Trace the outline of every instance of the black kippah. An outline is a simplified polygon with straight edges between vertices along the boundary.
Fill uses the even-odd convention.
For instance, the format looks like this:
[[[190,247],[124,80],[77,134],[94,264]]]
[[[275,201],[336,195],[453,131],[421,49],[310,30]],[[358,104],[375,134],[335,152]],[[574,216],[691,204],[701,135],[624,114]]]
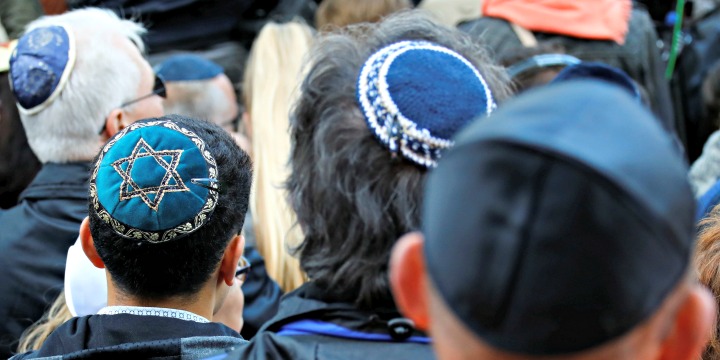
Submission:
[[[623,90],[602,84],[576,81],[532,91],[501,108],[488,119],[474,123],[456,139],[456,147],[449,151],[429,178],[423,216],[428,272],[441,297],[463,323],[484,341],[504,351],[536,355],[564,354],[593,348],[626,333],[654,313],[687,271],[693,244],[694,199],[686,178],[687,169],[672,141],[647,111]]]

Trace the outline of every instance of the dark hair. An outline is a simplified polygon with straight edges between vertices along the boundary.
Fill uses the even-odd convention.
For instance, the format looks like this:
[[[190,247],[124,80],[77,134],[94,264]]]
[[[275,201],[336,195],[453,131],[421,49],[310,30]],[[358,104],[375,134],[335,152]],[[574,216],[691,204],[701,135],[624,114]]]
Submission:
[[[707,216],[698,223],[698,229],[697,244],[694,256],[694,262],[699,282],[712,291],[719,306],[720,306],[720,273],[717,268],[720,266],[720,207],[716,206]],[[720,358],[720,335],[718,332],[718,324],[716,320],[716,325],[713,329],[713,335],[706,347],[703,354],[702,359],[708,360]],[[720,311],[716,310],[716,316],[720,315]]]
[[[227,245],[234,235],[240,233],[248,206],[252,175],[252,167],[250,157],[238,147],[230,135],[218,126],[207,121],[197,120],[176,115],[169,115],[161,118],[145,120],[170,120],[193,132],[203,140],[216,161],[218,170],[219,195],[215,209],[207,223],[195,231],[182,238],[161,243],[150,243],[121,237],[106,223],[99,218],[92,205],[89,206],[90,220],[90,227],[96,249],[111,275],[114,283],[129,295],[145,299],[160,299],[172,296],[183,296],[192,298],[217,268]]]
[[[368,128],[356,100],[356,82],[362,65],[373,52],[384,46],[403,40],[427,40],[452,49],[464,56],[480,70],[497,99],[501,100],[509,96],[506,73],[500,67],[493,65],[485,50],[477,45],[466,35],[456,30],[439,25],[420,13],[410,11],[395,15],[378,24],[362,24],[351,26],[338,33],[327,34],[310,50],[311,58],[309,71],[301,87],[301,94],[291,119],[291,174],[287,183],[290,200],[305,236],[304,240],[296,250],[299,254],[301,266],[311,280],[324,289],[328,297],[353,302],[360,308],[372,308],[390,299],[387,271],[390,250],[398,237],[419,227],[423,183],[427,171],[402,158],[393,158],[390,151],[378,142]]]

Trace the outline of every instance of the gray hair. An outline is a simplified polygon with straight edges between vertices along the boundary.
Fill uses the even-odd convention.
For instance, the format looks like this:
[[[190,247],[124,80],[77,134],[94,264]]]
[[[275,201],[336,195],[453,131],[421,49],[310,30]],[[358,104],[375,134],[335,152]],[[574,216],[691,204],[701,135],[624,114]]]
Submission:
[[[35,114],[20,114],[31,147],[42,163],[54,162],[90,161],[97,153],[102,142],[99,132],[106,118],[111,111],[136,96],[141,74],[140,70],[129,54],[117,45],[124,39],[128,39],[137,46],[140,52],[144,51],[144,45],[140,37],[145,31],[144,27],[136,22],[121,19],[111,11],[94,8],[87,8],[70,12],[57,16],[45,16],[29,24],[27,31],[40,27],[55,25],[66,25],[73,31],[76,39],[77,56],[74,68],[59,96],[46,108]]]
[[[163,102],[164,111],[168,114],[176,114],[188,117],[207,120],[220,125],[221,121],[230,120],[221,118],[228,110],[231,105],[230,100],[215,83],[213,83],[214,78],[208,80],[188,81],[166,82],[168,96]]]

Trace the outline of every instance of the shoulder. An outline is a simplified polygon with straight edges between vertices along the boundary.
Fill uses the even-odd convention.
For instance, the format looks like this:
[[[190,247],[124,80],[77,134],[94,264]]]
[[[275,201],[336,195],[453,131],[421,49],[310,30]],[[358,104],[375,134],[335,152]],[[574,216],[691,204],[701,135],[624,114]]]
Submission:
[[[499,18],[487,17],[482,17],[477,19],[464,22],[458,25],[458,29],[466,33],[472,38],[474,42],[487,48],[493,57],[500,58],[504,54],[512,49],[516,48],[523,47],[522,43],[508,21]]]
[[[486,32],[495,32],[499,31],[511,33],[512,29],[509,22],[503,19],[485,16],[475,19],[462,22],[457,26],[458,29],[471,35],[480,35]]]
[[[295,336],[281,335],[267,331],[259,332],[247,345],[241,347],[230,353],[226,359],[230,360],[243,359],[333,359],[362,360],[378,358],[404,359],[421,360],[435,358],[430,345],[413,343],[374,341],[364,341],[319,335],[301,335]]]
[[[655,33],[655,26],[651,17],[647,10],[642,6],[635,6],[632,11],[628,29],[629,35],[635,32],[646,33]]]

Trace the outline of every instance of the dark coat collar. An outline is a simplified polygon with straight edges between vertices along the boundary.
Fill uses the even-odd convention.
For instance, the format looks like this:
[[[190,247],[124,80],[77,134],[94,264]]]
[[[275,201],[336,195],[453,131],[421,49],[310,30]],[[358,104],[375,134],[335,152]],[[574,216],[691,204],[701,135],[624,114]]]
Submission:
[[[21,193],[19,201],[27,199],[63,198],[74,199],[87,199],[88,195],[88,187],[91,168],[91,163],[87,162],[77,162],[64,164],[52,163],[47,163],[43,165],[41,169],[25,191]]]
[[[381,307],[371,310],[358,309],[355,305],[349,303],[332,301],[324,298],[325,292],[313,282],[309,282],[282,298],[277,315],[265,324],[260,331],[266,331],[277,332],[285,325],[299,320],[312,319],[336,324],[353,330],[371,333],[380,333],[387,334],[389,330],[388,325],[389,320],[403,317],[395,308]],[[414,335],[424,336],[423,332],[415,331]]]
[[[222,324],[216,323],[202,323],[172,318],[153,316],[144,316],[123,314],[115,315],[93,315],[74,318],[63,324],[50,335],[36,355],[40,357],[67,354],[90,349],[96,349],[115,346],[119,345],[195,337],[210,337],[219,336],[241,338],[238,333]]]

